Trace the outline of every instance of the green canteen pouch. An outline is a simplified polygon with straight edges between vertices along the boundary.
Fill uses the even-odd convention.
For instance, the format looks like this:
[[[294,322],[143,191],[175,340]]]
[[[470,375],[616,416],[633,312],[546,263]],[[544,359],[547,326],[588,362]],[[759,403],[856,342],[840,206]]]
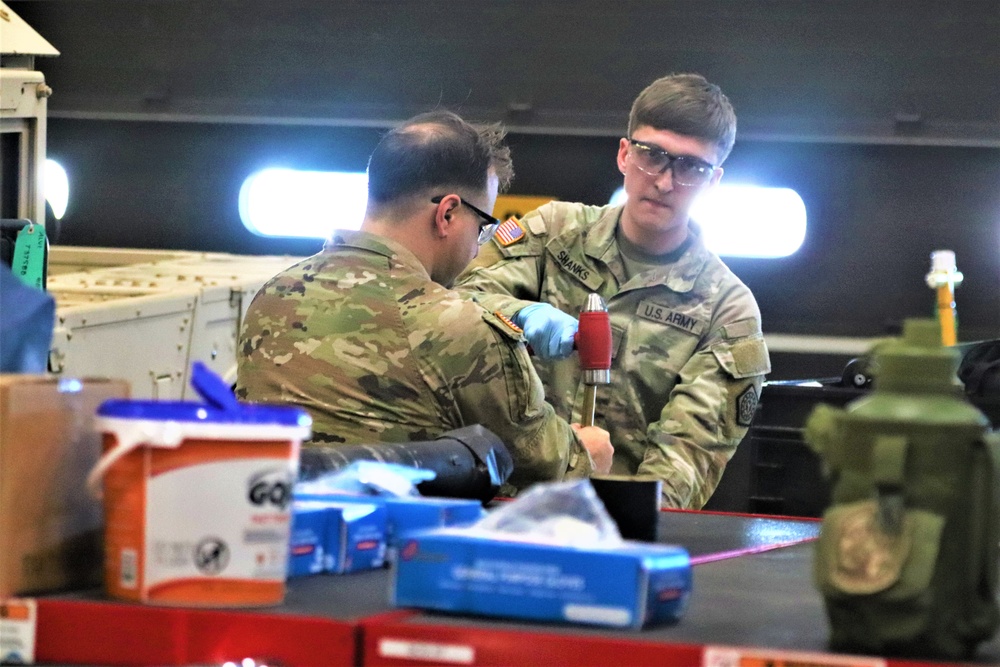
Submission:
[[[1000,435],[990,434],[976,439],[933,429],[901,435],[869,433],[852,436],[844,414],[826,412],[818,423],[834,436],[822,443],[822,454],[833,475],[833,503],[824,516],[822,530],[816,546],[813,573],[817,589],[823,595],[831,630],[830,643],[833,650],[924,658],[967,659],[974,655],[976,645],[994,635],[1000,623],[997,595],[1000,558],[1000,477],[998,463]]]

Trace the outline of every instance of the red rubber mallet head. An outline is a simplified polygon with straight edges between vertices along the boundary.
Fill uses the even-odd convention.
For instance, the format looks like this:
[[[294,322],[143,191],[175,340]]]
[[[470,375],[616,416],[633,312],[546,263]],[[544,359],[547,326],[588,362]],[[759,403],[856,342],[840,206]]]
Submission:
[[[579,351],[580,364],[585,385],[610,384],[610,371],[612,351],[612,339],[609,316],[605,302],[598,294],[591,293],[588,297],[586,304],[579,316],[579,327],[575,337],[575,345]]]

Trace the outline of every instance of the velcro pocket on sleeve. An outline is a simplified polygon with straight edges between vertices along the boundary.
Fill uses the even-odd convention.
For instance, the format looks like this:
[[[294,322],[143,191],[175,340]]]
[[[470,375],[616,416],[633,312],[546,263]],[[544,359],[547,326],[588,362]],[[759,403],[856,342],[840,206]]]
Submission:
[[[766,345],[761,335],[754,335],[734,341],[725,341],[712,347],[712,351],[721,366],[735,379],[741,379],[765,374],[771,371],[770,359]]]

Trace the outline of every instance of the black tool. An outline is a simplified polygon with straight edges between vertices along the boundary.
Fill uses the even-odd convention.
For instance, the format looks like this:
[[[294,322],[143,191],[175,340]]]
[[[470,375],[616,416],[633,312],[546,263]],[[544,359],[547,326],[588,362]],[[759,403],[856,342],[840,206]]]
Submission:
[[[380,443],[349,445],[308,445],[302,448],[300,459],[299,481],[312,480],[345,467],[354,461],[365,460],[405,465],[431,470],[436,473],[435,479],[422,482],[417,487],[422,495],[430,496],[477,499],[485,503],[492,500],[513,471],[513,461],[505,445],[495,434],[478,424],[446,432],[434,440],[397,443]]]

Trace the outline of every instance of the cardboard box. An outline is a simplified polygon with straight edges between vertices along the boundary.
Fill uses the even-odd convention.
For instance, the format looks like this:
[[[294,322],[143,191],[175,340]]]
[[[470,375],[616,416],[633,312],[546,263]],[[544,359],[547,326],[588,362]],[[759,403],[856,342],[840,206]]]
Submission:
[[[329,526],[328,508],[320,503],[296,503],[292,507],[292,517],[287,574],[288,578],[321,573],[329,569],[325,551]]]
[[[417,496],[394,497],[390,496],[362,496],[311,494],[296,494],[296,500],[311,500],[334,501],[342,503],[374,503],[384,506],[387,512],[387,542],[390,549],[395,549],[409,533],[433,528],[459,526],[474,523],[486,515],[481,503],[475,500]]]
[[[385,562],[387,519],[386,507],[374,504],[336,504],[329,508],[331,520],[326,552],[336,554],[329,571],[337,574],[383,567]]]
[[[1,374],[0,379],[0,599],[16,595],[98,586],[102,583],[103,548],[102,543],[103,511],[101,501],[91,496],[85,488],[86,476],[101,454],[101,435],[94,430],[93,420],[98,406],[107,399],[129,397],[129,386],[126,381],[95,378],[77,379],[37,375]]]
[[[412,534],[400,548],[395,570],[393,597],[394,605],[480,615],[639,629],[648,624],[675,621],[684,613],[691,591],[692,579],[689,555],[683,547],[630,542],[618,549],[587,549],[496,539],[457,529],[441,529]]]
[[[383,567],[386,551],[386,508],[382,505],[359,503],[341,503],[326,500],[310,501],[298,501],[293,502],[288,578],[325,572],[339,574]]]

